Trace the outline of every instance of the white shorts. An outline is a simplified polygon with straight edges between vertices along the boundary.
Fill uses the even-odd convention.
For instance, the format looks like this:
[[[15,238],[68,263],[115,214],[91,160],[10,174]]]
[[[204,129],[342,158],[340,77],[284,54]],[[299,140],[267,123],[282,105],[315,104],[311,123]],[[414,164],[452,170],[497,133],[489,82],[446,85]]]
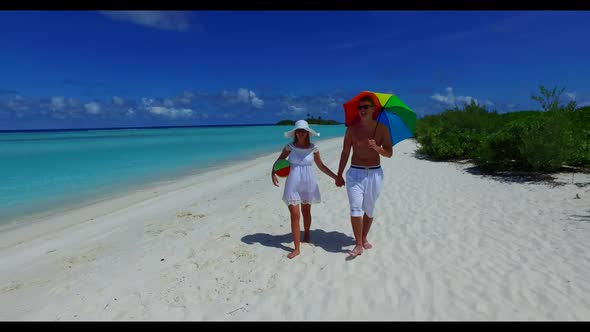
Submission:
[[[366,214],[369,218],[373,218],[375,205],[382,187],[383,179],[383,172],[380,166],[368,167],[352,165],[346,173],[346,185],[350,207],[350,213],[352,217],[360,217]],[[354,168],[356,167],[361,167],[364,169]]]

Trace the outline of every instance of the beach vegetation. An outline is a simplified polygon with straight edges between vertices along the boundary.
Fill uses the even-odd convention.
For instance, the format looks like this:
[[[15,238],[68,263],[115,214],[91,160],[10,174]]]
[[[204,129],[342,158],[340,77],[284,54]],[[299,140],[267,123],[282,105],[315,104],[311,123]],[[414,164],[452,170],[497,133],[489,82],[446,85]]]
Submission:
[[[305,120],[311,125],[313,124],[318,125],[338,125],[343,124],[337,121],[328,119],[322,119],[321,116],[316,117],[318,118],[311,116],[309,113],[308,116]],[[282,120],[277,123],[277,125],[287,125],[291,126],[294,125],[296,120]]]
[[[438,161],[469,160],[482,169],[489,171],[516,171],[549,173],[558,171],[565,167],[590,168],[590,107],[577,107],[576,101],[562,102],[562,95],[565,89],[548,89],[541,85],[538,95],[532,95],[532,99],[540,104],[541,110],[526,110],[501,114],[494,110],[490,110],[474,101],[461,107],[456,106],[439,114],[426,116],[416,121],[416,138],[419,145],[419,153]]]

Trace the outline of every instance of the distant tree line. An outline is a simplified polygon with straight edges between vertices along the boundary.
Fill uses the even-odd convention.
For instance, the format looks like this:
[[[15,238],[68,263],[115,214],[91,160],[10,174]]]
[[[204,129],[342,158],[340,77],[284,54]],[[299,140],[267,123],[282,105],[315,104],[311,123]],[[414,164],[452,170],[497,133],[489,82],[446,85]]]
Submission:
[[[339,122],[334,120],[330,120],[322,119],[320,115],[316,118],[312,116],[311,116],[308,112],[307,117],[305,120],[310,124],[323,125],[337,125],[342,124]],[[277,125],[294,125],[296,120],[282,120],[277,123]]]

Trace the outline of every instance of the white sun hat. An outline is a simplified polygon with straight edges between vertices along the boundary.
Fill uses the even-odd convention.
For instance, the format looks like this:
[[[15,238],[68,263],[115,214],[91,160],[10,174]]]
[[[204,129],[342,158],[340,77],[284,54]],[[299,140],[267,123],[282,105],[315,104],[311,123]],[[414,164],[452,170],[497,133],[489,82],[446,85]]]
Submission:
[[[297,120],[293,129],[284,133],[285,137],[291,138],[295,137],[294,136],[295,131],[299,129],[303,129],[309,132],[310,136],[320,136],[320,133],[315,132],[314,130],[310,128],[306,120],[299,120],[298,121]]]

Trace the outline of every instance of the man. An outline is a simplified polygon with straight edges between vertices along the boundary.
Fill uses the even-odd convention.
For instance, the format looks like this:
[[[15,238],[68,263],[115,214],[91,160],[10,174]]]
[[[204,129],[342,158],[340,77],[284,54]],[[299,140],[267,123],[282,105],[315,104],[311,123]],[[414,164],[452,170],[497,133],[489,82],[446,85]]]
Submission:
[[[392,154],[392,144],[388,127],[374,120],[375,104],[371,97],[365,96],[360,99],[358,105],[360,120],[349,126],[345,134],[343,148],[336,180],[336,185],[340,187],[346,183],[347,192],[350,206],[351,222],[356,242],[356,246],[349,254],[354,257],[361,255],[364,249],[369,249],[373,246],[368,242],[367,237],[373,220],[375,204],[380,192],[383,180],[383,172],[380,165],[380,156],[390,158]],[[346,174],[346,182],[342,175],[349,158],[351,147],[353,151],[351,165]]]

